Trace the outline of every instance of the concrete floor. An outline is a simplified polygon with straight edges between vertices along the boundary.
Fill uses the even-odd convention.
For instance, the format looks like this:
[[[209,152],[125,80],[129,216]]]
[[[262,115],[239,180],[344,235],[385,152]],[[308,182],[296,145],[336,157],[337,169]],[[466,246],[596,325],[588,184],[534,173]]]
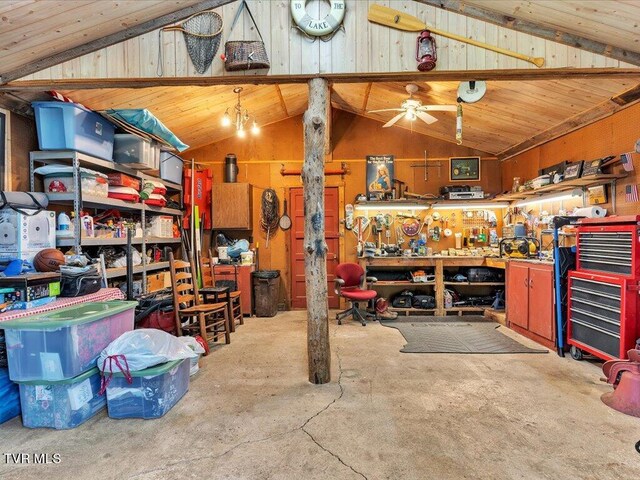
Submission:
[[[608,409],[598,398],[610,388],[600,381],[600,365],[558,358],[555,354],[463,355],[400,354],[404,340],[398,331],[373,323],[365,327],[350,322],[338,327],[331,321],[334,383],[316,387],[307,383],[305,313],[287,312],[270,319],[249,319],[232,337],[232,344],[220,347],[204,361],[204,368],[193,380],[188,394],[164,418],[156,420],[110,420],[104,412],[73,431],[31,430],[22,427],[19,418],[0,426],[0,453],[59,453],[62,461],[56,465],[10,465],[0,456],[1,479],[83,478],[100,479],[388,479],[635,479],[640,468],[640,456],[633,447],[640,438],[640,420]]]

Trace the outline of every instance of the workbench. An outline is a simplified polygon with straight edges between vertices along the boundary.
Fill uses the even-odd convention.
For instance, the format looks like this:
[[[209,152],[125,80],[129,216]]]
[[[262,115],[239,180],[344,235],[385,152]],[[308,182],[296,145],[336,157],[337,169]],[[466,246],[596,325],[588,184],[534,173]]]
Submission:
[[[471,313],[483,314],[489,307],[485,306],[455,306],[445,309],[444,290],[452,287],[468,295],[472,294],[481,295],[489,293],[497,288],[504,288],[506,282],[451,282],[445,280],[445,271],[458,268],[473,267],[481,267],[504,268],[505,263],[503,259],[474,256],[425,256],[419,257],[389,256],[387,257],[362,257],[358,259],[360,266],[367,272],[372,269],[378,270],[399,270],[434,269],[435,281],[431,282],[391,281],[377,281],[368,287],[380,292],[383,297],[388,298],[404,289],[433,291],[436,305],[434,309],[399,308],[390,307],[390,310],[394,311],[401,315],[415,314],[444,316],[445,315]]]

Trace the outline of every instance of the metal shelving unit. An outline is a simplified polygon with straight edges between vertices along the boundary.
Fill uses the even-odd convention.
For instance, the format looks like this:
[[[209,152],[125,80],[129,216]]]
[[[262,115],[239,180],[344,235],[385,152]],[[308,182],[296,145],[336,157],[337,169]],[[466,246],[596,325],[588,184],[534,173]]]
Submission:
[[[76,213],[74,220],[74,232],[81,232],[81,221],[79,212],[84,209],[115,209],[133,212],[139,212],[143,229],[143,237],[132,239],[132,245],[141,245],[143,264],[135,267],[133,274],[142,274],[143,285],[146,285],[146,272],[164,269],[169,267],[169,262],[162,262],[147,264],[145,252],[147,244],[179,244],[182,239],[174,238],[151,237],[146,235],[146,214],[168,215],[180,217],[184,214],[180,209],[150,206],[143,203],[134,203],[111,198],[92,195],[82,195],[79,168],[84,167],[103,173],[119,172],[141,180],[161,180],[170,194],[179,194],[179,205],[183,206],[183,190],[181,185],[166,181],[142,172],[129,168],[124,165],[90,156],[81,152],[66,150],[62,151],[36,151],[30,152],[30,185],[31,191],[35,191],[35,176],[34,171],[37,165],[45,165],[49,164],[68,165],[73,166],[73,176],[74,192],[68,193],[47,193],[50,204],[71,205]],[[74,247],[74,251],[81,252],[82,247],[106,245],[121,246],[127,245],[127,238],[82,238],[80,234],[72,238],[57,239],[57,246],[63,246]],[[106,278],[115,278],[127,275],[126,268],[111,268],[106,271]]]

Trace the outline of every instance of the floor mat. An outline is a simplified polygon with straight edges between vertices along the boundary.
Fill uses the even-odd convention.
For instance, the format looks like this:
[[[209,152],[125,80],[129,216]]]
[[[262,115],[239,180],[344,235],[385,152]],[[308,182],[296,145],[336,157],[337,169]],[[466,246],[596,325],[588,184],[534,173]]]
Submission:
[[[399,330],[404,337],[407,343],[400,351],[404,353],[450,353],[483,354],[536,353],[549,353],[546,349],[536,349],[530,348],[501,333],[500,329],[506,328],[492,322],[477,319],[467,320],[453,320],[450,316],[448,322],[445,317],[423,317],[418,320],[415,316],[411,322],[401,321],[381,321],[382,325]]]

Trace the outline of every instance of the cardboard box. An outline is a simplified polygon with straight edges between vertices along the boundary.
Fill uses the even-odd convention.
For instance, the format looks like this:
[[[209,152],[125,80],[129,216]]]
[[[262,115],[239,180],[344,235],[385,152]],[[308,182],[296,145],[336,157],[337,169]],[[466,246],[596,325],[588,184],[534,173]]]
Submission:
[[[58,273],[36,273],[6,277],[0,277],[0,303],[13,302],[30,302],[41,298],[58,296],[60,292],[60,281],[61,275]]]
[[[21,259],[31,261],[37,252],[46,248],[56,248],[56,222],[55,211],[42,211],[34,215],[26,215],[5,207],[5,209],[0,210],[0,259]]]

